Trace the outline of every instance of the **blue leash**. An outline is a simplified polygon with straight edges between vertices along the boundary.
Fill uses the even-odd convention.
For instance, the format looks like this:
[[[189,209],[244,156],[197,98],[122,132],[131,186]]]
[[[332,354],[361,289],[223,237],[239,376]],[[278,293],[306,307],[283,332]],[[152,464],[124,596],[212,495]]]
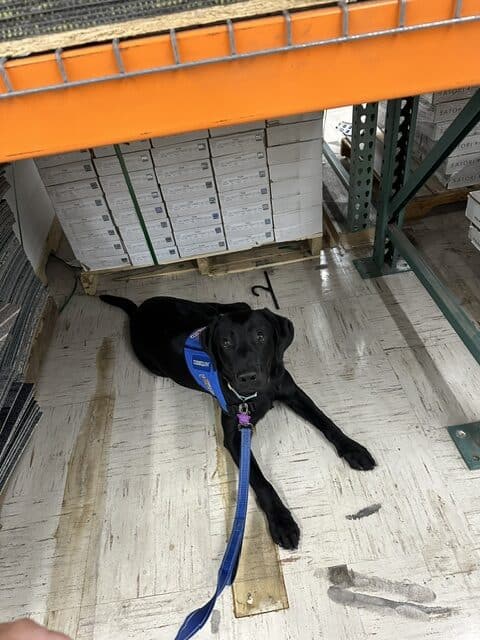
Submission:
[[[248,419],[242,419],[242,413],[238,414],[241,437],[241,446],[237,502],[234,522],[228,543],[218,574],[216,591],[212,598],[205,605],[189,614],[182,625],[176,636],[175,640],[187,640],[192,637],[204,626],[211,614],[217,600],[226,586],[233,583],[235,576],[243,540],[247,512],[250,468],[250,452],[252,429]]]

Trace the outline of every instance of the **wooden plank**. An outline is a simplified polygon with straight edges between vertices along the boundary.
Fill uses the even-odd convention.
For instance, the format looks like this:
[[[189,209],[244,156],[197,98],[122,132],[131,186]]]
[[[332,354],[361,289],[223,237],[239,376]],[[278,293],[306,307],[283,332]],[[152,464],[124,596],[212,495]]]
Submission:
[[[54,50],[58,48],[72,47],[99,42],[110,41],[115,38],[121,39],[141,36],[174,29],[193,27],[233,19],[253,17],[288,10],[292,10],[315,5],[327,4],[330,0],[249,0],[229,5],[224,5],[186,11],[153,17],[134,19],[122,22],[72,30],[61,33],[43,34],[38,36],[0,43],[0,56],[16,57]]]
[[[207,258],[198,258],[196,261],[199,272],[203,275],[209,275],[210,271],[210,264],[208,256]]]
[[[88,295],[95,295],[97,290],[98,282],[98,274],[91,272],[81,272],[80,277],[81,283],[85,293]]]
[[[277,547],[273,542],[268,531],[265,517],[258,509],[253,512],[249,512],[241,555],[236,577],[232,587],[235,616],[239,618],[279,610],[288,609],[289,605],[282,569],[279,559]],[[218,445],[217,450],[217,465],[218,479],[221,484],[228,521],[231,522],[235,506],[229,495],[229,487],[236,486],[237,471],[234,464],[223,445],[223,431],[221,423],[221,411],[216,407],[215,412],[215,426]]]

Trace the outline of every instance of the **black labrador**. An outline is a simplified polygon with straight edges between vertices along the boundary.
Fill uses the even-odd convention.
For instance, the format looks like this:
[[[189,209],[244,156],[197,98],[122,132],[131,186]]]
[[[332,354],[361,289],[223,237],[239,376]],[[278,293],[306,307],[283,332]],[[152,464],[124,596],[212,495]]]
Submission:
[[[274,401],[281,401],[322,432],[352,468],[360,470],[371,470],[376,464],[367,449],[343,433],[296,384],[284,365],[282,356],[293,340],[294,330],[291,321],[266,309],[253,311],[247,303],[221,304],[198,303],[171,297],[155,297],[147,300],[137,307],[131,300],[102,294],[101,300],[125,310],[130,318],[130,332],[132,345],[137,358],[154,374],[172,379],[180,385],[199,391],[204,391],[194,380],[188,370],[184,356],[184,345],[188,336],[197,329],[205,326],[202,336],[203,347],[209,354],[217,368],[230,413],[222,413],[224,444],[238,466],[240,451],[240,436],[235,416],[239,401],[231,388],[244,397],[257,392],[256,400],[248,403],[252,413],[252,424],[256,424],[272,407]],[[271,484],[263,475],[256,461],[252,455],[250,482],[259,503],[267,518],[271,535],[275,543],[287,549],[297,549],[300,535],[299,527]]]

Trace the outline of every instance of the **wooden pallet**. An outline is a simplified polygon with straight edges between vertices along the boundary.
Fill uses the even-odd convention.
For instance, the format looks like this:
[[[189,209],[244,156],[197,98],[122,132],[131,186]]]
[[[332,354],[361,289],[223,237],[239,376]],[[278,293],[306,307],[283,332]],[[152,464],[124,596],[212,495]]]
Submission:
[[[467,197],[469,192],[478,188],[476,186],[464,187],[456,189],[446,189],[436,177],[432,176],[420,190],[416,196],[406,205],[406,220],[412,220],[422,218],[430,214],[435,207],[454,203],[461,204],[466,203]],[[378,192],[380,176],[378,167],[381,162],[383,147],[383,134],[379,134],[377,138],[376,157],[380,159],[379,164],[377,160],[374,170],[375,187]],[[346,158],[350,158],[351,152],[351,144],[348,138],[341,139],[341,155]]]
[[[294,241],[265,245],[242,251],[236,252],[228,251],[192,259],[183,259],[165,264],[145,268],[131,267],[97,271],[84,271],[80,277],[83,288],[87,295],[95,295],[99,285],[100,278],[107,275],[116,281],[125,281],[158,277],[166,275],[176,275],[190,271],[197,271],[203,275],[214,277],[264,268],[314,259],[318,256],[323,247],[323,237],[319,235],[314,237]]]

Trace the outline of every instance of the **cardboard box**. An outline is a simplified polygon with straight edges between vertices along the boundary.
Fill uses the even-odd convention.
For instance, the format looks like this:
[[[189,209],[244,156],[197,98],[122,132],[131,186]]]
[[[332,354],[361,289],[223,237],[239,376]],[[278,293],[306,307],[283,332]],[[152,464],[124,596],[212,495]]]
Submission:
[[[266,123],[268,128],[269,127],[290,124],[309,121],[314,120],[319,120],[323,119],[324,111],[313,111],[315,112],[310,112],[288,116],[281,117],[267,120]]]
[[[167,219],[166,210],[163,204],[158,206],[152,205],[144,205],[140,207],[140,213],[145,220],[163,220]],[[139,217],[132,204],[130,210],[112,210],[113,217],[122,220],[133,216],[136,220]]]
[[[323,153],[323,141],[320,139],[310,141],[294,143],[267,148],[267,158],[269,167],[281,164],[285,164],[310,160],[314,160],[321,164]]]
[[[218,191],[223,193],[228,191],[246,189],[258,185],[264,184],[266,178],[268,180],[268,170],[265,164],[264,168],[259,168],[236,173],[221,175],[216,177]]]
[[[220,201],[222,210],[230,210],[236,208],[240,208],[246,205],[253,204],[259,204],[269,200],[270,194],[269,180],[265,179],[264,182],[258,185],[244,189],[225,192],[219,194]]]
[[[468,194],[467,203],[465,214],[468,219],[478,228],[480,228],[480,190],[476,191],[473,191]]]
[[[445,102],[433,105],[426,102],[420,99],[418,109],[417,121],[436,123],[448,121],[449,122],[453,121],[459,114],[467,103],[469,99],[464,99]]]
[[[153,170],[153,165],[149,150],[146,150],[123,154],[123,158],[126,167],[129,173],[136,171],[149,170]],[[119,159],[115,156],[106,156],[108,157],[96,158],[93,160],[98,176],[105,176],[117,174],[121,174],[122,170]]]
[[[464,187],[471,187],[480,185],[480,169],[477,165],[476,166],[468,167],[452,175],[444,177],[437,172],[435,175],[441,184],[448,190]]]
[[[126,254],[123,245],[119,240],[112,243],[104,242],[101,247],[93,247],[89,249],[85,248],[79,249],[76,253],[76,258],[83,260],[86,256],[89,260],[109,258],[113,256],[122,257]]]
[[[39,169],[40,176],[45,186],[50,186],[83,180],[91,177],[95,180],[96,176],[92,161],[88,160],[75,162],[65,164],[57,165],[50,167]]]
[[[231,135],[260,129],[265,128],[265,120],[261,120],[252,122],[221,127],[210,129],[210,137],[214,138],[222,136]]]
[[[164,146],[153,148],[151,152],[154,166],[163,166],[173,164],[179,164],[196,160],[209,159],[209,152],[207,139],[202,139],[193,141],[181,143],[169,146]]]
[[[470,226],[468,235],[469,239],[474,246],[479,252],[480,250],[480,229],[479,229],[472,224]]]
[[[153,170],[138,171],[129,173],[129,178],[136,193],[140,192],[144,193],[148,191],[152,192],[158,190],[158,186],[155,174]],[[116,175],[103,176],[100,178],[100,182],[107,196],[107,202],[108,200],[108,195],[112,193],[118,193],[129,194],[128,188],[123,174],[114,174]]]
[[[101,190],[99,181],[96,178],[91,180],[85,180],[48,187],[47,191],[51,199],[52,203],[55,207],[61,203],[84,198],[91,198],[103,195]]]
[[[151,148],[151,144],[149,139],[145,140],[141,140],[130,142],[125,143],[121,143],[119,146],[122,153],[127,153],[140,151],[144,151]],[[104,146],[96,147],[92,149],[93,154],[95,158],[99,158],[109,156],[115,156],[116,154],[115,149],[113,145],[106,145]]]
[[[266,168],[266,150],[264,150],[248,153],[240,153],[217,157],[212,159],[216,177],[227,174],[242,172],[246,170],[252,170],[256,168]]]
[[[87,218],[74,218],[70,216],[63,216],[63,214],[57,214],[62,227],[67,234],[67,229],[72,229],[73,234],[73,228],[84,228],[89,233],[93,233],[97,230],[107,229],[112,227],[114,223],[109,213],[105,213],[98,216]]]
[[[182,143],[187,142],[208,138],[209,134],[208,129],[204,129],[196,131],[184,133],[176,135],[159,137],[154,137],[151,139],[153,147],[156,148],[167,146],[177,145]]]
[[[111,219],[109,225],[105,224],[100,224],[96,219],[90,220],[72,221],[61,224],[65,234],[69,239],[73,239],[80,243],[89,244],[93,247],[102,246],[104,240],[111,244],[120,240],[117,230]]]
[[[475,167],[480,173],[480,152],[476,153],[458,156],[454,156],[443,163],[436,172],[444,178],[450,176],[454,176],[460,172],[472,169]]]
[[[224,208],[222,213],[224,222],[235,221],[235,220],[247,222],[247,221],[260,219],[264,217],[270,217],[272,214],[272,209],[269,196],[268,199],[259,203],[247,204],[243,206],[236,206]]]
[[[293,178],[271,183],[271,187],[272,201],[280,198],[306,194],[308,193],[315,194],[316,202],[312,202],[312,204],[321,204],[322,200],[322,180],[312,176],[304,178]]]
[[[196,229],[201,227],[218,225],[221,224],[221,217],[220,212],[211,213],[207,212],[207,213],[192,214],[188,216],[178,217],[172,218],[171,221],[172,227],[174,232],[190,229]]]
[[[149,251],[135,254],[128,252],[130,260],[132,266],[138,266],[136,267],[145,266],[152,266],[155,264],[151,254]]]
[[[150,252],[147,242],[145,238],[142,240],[124,240],[125,247],[129,255],[136,255]],[[171,241],[167,242],[161,238],[151,238],[151,244],[155,254],[164,252],[166,249],[175,248],[175,244]]]
[[[317,223],[318,231],[322,231],[323,209],[322,205],[316,205],[310,207],[285,213],[280,213],[274,214],[274,225],[275,229],[283,229],[295,226],[300,227],[303,225],[309,226],[314,223]]]
[[[448,159],[463,155],[480,152],[480,134],[470,135],[465,137],[449,155]],[[414,155],[420,158],[424,157],[433,147],[436,142],[422,135],[417,135],[415,138]]]
[[[165,239],[165,243],[169,244],[173,243],[172,230],[168,220],[161,220],[163,221],[153,222],[150,221],[145,225],[149,236],[151,240],[156,239]],[[145,235],[139,221],[135,223],[120,226],[119,231],[123,240],[133,242],[140,242],[145,239]],[[168,237],[171,239],[167,241]]]
[[[269,230],[257,235],[250,235],[246,237],[239,237],[233,238],[228,241],[228,248],[231,250],[242,250],[274,242],[275,238],[273,230]]]
[[[136,199],[142,211],[146,208],[154,207],[156,212],[160,215],[165,212],[165,207],[159,189],[158,188],[147,190],[148,191],[135,190]],[[130,194],[127,190],[127,193],[122,192],[110,193],[105,193],[105,198],[111,209],[117,212],[124,211],[130,211],[134,208]]]
[[[67,219],[72,218],[77,220],[80,219],[97,218],[106,215],[110,218],[109,211],[104,198],[100,196],[97,198],[90,198],[78,199],[64,203],[60,203],[55,206],[55,210],[58,216]]]
[[[449,121],[439,123],[421,122],[421,121],[417,123],[416,132],[424,135],[431,140],[439,140],[451,124],[451,122]],[[473,127],[469,133],[464,139],[466,139],[470,136],[480,134],[480,124]]]
[[[62,164],[67,164],[79,161],[90,161],[91,159],[90,151],[87,149],[72,152],[64,153],[41,157],[35,159],[36,166],[40,169],[51,167]]]
[[[295,225],[294,226],[280,229],[275,228],[275,235],[277,242],[283,242],[293,240],[297,240],[311,237],[314,235],[321,235],[321,227],[318,231],[316,225],[312,224],[310,225],[305,225],[300,227]]]
[[[210,149],[212,157],[216,157],[233,154],[262,152],[265,148],[265,138],[264,129],[254,131],[226,136],[210,139]]]
[[[205,159],[203,160],[196,160],[178,164],[168,165],[161,167],[155,167],[155,171],[159,182],[161,185],[192,180],[213,178],[213,175],[210,160]]]
[[[162,185],[162,192],[167,205],[167,211],[170,202],[178,200],[182,201],[199,197],[207,197],[216,193],[214,178],[207,178],[205,179],[195,180],[166,184]]]
[[[171,247],[162,250],[158,249],[154,252],[159,263],[169,262],[170,261],[177,260],[179,257],[178,251],[176,247]],[[137,266],[147,266],[155,264],[149,251],[137,254],[129,254],[132,265]]]
[[[271,182],[279,182],[292,179],[304,181],[302,180],[306,178],[311,178],[322,181],[322,162],[321,157],[318,158],[274,165],[270,166],[269,170]]]
[[[216,241],[224,239],[224,232],[221,224],[217,224],[217,225],[205,227],[201,227],[194,229],[179,230],[175,232],[176,243],[179,248],[180,249],[185,246]]]
[[[270,231],[274,229],[272,217],[266,217],[266,218],[244,223],[240,222],[236,222],[232,224],[224,224],[225,234],[228,242],[233,239],[247,237],[250,235],[258,235],[262,234],[266,231]]]
[[[169,202],[167,209],[170,218],[182,217],[185,216],[202,213],[208,213],[212,214],[221,212],[216,193],[211,195],[191,200],[175,201]]]
[[[465,87],[465,88],[446,90],[433,93],[428,93],[421,96],[422,101],[434,105],[445,102],[449,102],[460,99],[466,99],[472,97],[477,87]]]
[[[321,197],[319,201],[318,192],[303,193],[299,195],[289,196],[280,198],[272,199],[272,207],[274,218],[275,220],[275,216],[294,211],[298,211],[323,204],[322,203]]]
[[[81,258],[78,258],[85,268],[92,271],[110,269],[124,267],[130,265],[130,260],[127,254],[124,254],[120,256],[111,256],[104,258],[96,258],[95,255],[85,255]]]
[[[323,125],[322,120],[314,120],[310,121],[287,125],[283,125],[267,128],[267,146],[275,146],[318,139],[322,139],[322,135]]]
[[[203,255],[208,254],[212,254],[225,251],[227,247],[224,239],[204,243],[200,243],[191,245],[186,245],[182,247],[178,247],[179,255],[183,258]]]

